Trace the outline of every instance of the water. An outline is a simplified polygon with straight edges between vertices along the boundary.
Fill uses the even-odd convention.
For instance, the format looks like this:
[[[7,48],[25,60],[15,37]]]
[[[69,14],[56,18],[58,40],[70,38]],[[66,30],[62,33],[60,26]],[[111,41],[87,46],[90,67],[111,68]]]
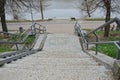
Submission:
[[[58,18],[60,19],[65,18],[69,18],[70,20],[70,17],[81,18],[86,16],[87,14],[86,13],[82,11],[78,8],[81,3],[80,0],[48,0],[47,3],[47,5],[50,5],[44,9],[44,18],[46,19],[51,18],[55,19]],[[93,12],[92,17],[106,17],[102,15],[104,15],[104,10],[102,13],[100,9],[98,10],[94,13]],[[40,11],[37,11],[33,10],[33,14],[34,20],[41,19]],[[24,13],[21,18],[23,19],[27,19],[31,20],[31,15],[29,10],[28,12]],[[7,15],[7,19],[12,19],[12,15],[8,14]]]

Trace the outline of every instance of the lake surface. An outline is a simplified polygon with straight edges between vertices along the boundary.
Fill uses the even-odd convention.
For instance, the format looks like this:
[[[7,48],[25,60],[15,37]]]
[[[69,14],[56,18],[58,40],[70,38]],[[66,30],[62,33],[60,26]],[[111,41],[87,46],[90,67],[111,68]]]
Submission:
[[[72,17],[81,18],[86,16],[86,13],[82,11],[78,8],[81,3],[81,1],[79,0],[48,0],[47,3],[49,6],[44,9],[44,18],[48,19],[49,18],[57,19],[57,18],[61,19],[64,18],[68,18]],[[34,20],[41,19],[40,11],[31,10],[33,11],[33,16]],[[103,16],[104,14],[104,10],[102,13],[101,10],[97,10],[93,15],[92,13],[92,17],[105,17]],[[23,19],[27,19],[31,20],[31,16],[30,11],[27,12],[21,15],[22,20]],[[7,19],[12,19],[12,16],[9,14],[7,14]]]

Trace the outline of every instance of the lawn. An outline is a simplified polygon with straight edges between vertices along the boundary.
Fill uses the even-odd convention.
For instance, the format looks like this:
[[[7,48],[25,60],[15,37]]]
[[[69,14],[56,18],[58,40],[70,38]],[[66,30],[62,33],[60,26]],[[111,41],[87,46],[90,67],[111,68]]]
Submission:
[[[35,38],[35,36],[33,35],[29,35],[26,41],[25,42],[26,45],[30,45],[34,42]]]
[[[103,18],[87,18],[83,20],[90,21],[105,21],[105,19]]]
[[[116,58],[117,54],[117,50],[118,51],[115,45],[113,44],[102,44],[98,45],[98,51],[113,58]],[[95,51],[95,47],[93,47],[90,49]]]
[[[113,58],[116,58],[118,52],[117,47],[113,44],[99,44],[98,47],[98,51],[107,55]],[[98,31],[96,32],[99,38],[99,41],[116,41],[120,40],[120,31],[110,31],[110,33],[109,37],[105,38],[107,37],[103,37],[104,32],[102,31]],[[96,41],[95,40],[95,36],[93,35],[89,35],[91,36],[87,36],[89,37],[89,41],[92,42]],[[95,50],[95,47],[92,47],[91,50]]]
[[[105,21],[105,18],[86,18],[83,20],[90,21]],[[112,18],[111,17],[111,19],[112,19]]]
[[[4,44],[5,45],[0,45],[0,52],[4,52],[13,51],[12,47],[11,49],[12,45],[8,45]]]
[[[10,47],[14,46],[10,44],[6,45],[8,44],[0,44],[0,52],[5,52],[12,51],[14,50]],[[7,37],[9,38],[4,38],[4,35],[2,34],[0,34],[0,41],[10,41],[12,38],[12,36]]]
[[[13,44],[1,44],[0,47],[0,52],[15,51],[12,49]],[[28,37],[25,42],[26,47],[27,46],[32,44],[35,38],[35,36],[28,36]],[[3,35],[0,34],[0,40],[2,41],[6,40],[7,41],[13,41],[13,40],[12,36],[10,36],[7,38],[3,38]],[[16,41],[19,40],[17,37]]]

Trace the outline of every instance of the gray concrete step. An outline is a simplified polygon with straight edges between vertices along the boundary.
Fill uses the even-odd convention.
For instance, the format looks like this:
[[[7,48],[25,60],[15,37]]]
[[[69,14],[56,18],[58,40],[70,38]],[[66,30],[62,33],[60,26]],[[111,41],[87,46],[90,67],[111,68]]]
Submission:
[[[40,34],[37,40],[35,45],[34,45],[33,49],[38,49],[39,48],[44,37],[44,34]]]
[[[17,61],[5,65],[1,68],[0,69],[0,80],[114,80],[113,77],[112,71],[110,69],[106,69],[103,65],[97,62],[91,57],[86,54],[82,51],[80,46],[79,43],[78,37],[74,36],[75,35],[61,34],[49,34],[44,47],[43,50],[43,51],[37,53],[21,59]]]
[[[64,34],[48,34],[48,36],[45,44],[43,50],[47,51],[51,51],[64,52],[80,52],[81,50],[81,48],[78,37],[74,35]]]

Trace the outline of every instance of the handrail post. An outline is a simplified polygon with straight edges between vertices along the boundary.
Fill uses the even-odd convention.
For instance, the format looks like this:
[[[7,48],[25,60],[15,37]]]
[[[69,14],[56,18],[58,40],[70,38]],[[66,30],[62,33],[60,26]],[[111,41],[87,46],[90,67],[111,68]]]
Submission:
[[[17,43],[14,45],[16,45],[16,49],[19,50]]]
[[[89,48],[88,41],[87,37],[85,37],[87,42],[86,44],[87,46],[87,51]]]
[[[40,25],[39,28],[39,33],[41,33],[40,30]]]
[[[14,35],[14,42],[16,42],[17,35]],[[15,45],[17,50],[19,50],[17,43]]]
[[[97,32],[93,32],[93,34],[94,34],[96,38],[96,42],[98,42],[98,37],[96,33]],[[94,44],[96,45],[96,53],[95,53],[97,56],[98,52],[98,44]]]
[[[117,60],[119,60],[120,58],[120,50],[118,48]],[[119,47],[120,45],[120,40],[118,43]]]
[[[31,30],[31,35],[35,35],[36,34],[35,27],[36,23],[34,23],[33,25],[32,23]]]

